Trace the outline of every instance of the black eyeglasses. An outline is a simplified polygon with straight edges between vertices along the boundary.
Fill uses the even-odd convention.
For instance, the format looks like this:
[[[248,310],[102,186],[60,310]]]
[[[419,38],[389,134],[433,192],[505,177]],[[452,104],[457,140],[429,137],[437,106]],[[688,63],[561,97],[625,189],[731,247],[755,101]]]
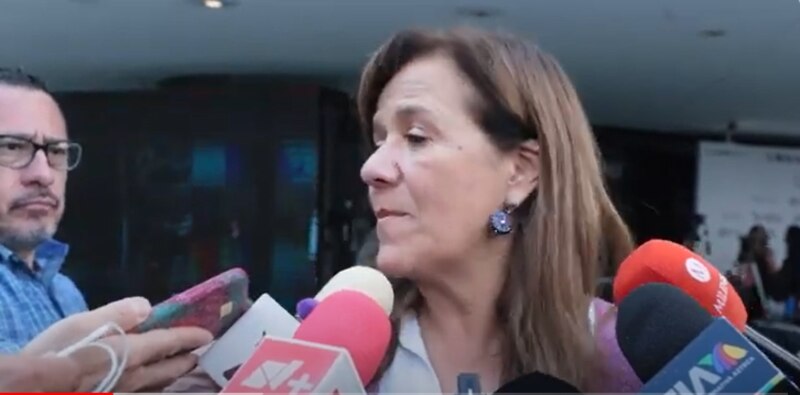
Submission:
[[[34,160],[36,153],[40,150],[44,152],[50,167],[56,170],[63,170],[70,171],[77,167],[80,161],[82,152],[82,147],[78,143],[66,141],[49,142],[44,144],[39,144],[27,138],[16,136],[0,135],[0,166],[16,169],[21,169],[27,167]]]

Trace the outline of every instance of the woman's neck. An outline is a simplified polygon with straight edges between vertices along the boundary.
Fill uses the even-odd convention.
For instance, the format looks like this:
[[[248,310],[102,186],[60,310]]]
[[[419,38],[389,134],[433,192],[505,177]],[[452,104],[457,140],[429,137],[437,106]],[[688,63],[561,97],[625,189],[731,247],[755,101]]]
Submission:
[[[442,277],[446,279],[433,282],[416,282],[424,301],[418,314],[428,329],[435,332],[449,334],[454,338],[469,339],[472,344],[490,346],[498,337],[498,328],[497,305],[505,280],[506,264],[496,257],[491,261],[478,262],[474,265],[459,265],[459,271]]]
[[[497,315],[497,303],[505,277],[498,273],[491,275],[487,274],[479,277],[457,276],[447,276],[447,283],[429,284],[418,284],[419,290],[423,298],[423,303],[418,312],[419,325],[429,358],[439,382],[442,393],[449,394],[457,392],[456,385],[458,374],[468,372],[477,374],[484,389],[494,391],[501,383],[503,366],[502,351],[502,331]]]
[[[467,338],[479,342],[494,337],[494,330],[497,325],[496,314],[496,299],[475,289],[473,295],[464,295],[464,299],[454,301],[450,296],[437,294],[436,292],[419,290],[423,296],[424,302],[419,312],[420,320],[424,321],[427,327],[438,333],[448,333],[459,338]]]

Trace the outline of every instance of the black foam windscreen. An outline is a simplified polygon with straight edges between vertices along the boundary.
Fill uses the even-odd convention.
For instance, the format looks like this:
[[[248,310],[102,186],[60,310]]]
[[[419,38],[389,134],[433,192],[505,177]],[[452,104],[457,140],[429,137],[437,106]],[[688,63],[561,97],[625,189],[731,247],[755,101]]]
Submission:
[[[649,381],[707,327],[712,324],[714,318],[693,299],[678,288],[664,283],[650,283],[638,287],[619,303],[616,327],[617,340],[621,350],[635,372],[643,382]]]
[[[501,386],[494,394],[520,394],[543,393],[581,393],[576,387],[564,381],[549,375],[539,372],[534,372],[519,377]]]

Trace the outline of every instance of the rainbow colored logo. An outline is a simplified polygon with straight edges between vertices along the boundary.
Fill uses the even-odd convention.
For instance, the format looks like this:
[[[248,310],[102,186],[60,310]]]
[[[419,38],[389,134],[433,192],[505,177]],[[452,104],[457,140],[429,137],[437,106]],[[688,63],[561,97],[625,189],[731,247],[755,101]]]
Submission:
[[[747,350],[740,347],[722,343],[718,343],[713,348],[712,352],[703,357],[699,362],[698,365],[713,368],[718,374],[722,374],[730,370],[737,365],[739,361],[747,355]]]

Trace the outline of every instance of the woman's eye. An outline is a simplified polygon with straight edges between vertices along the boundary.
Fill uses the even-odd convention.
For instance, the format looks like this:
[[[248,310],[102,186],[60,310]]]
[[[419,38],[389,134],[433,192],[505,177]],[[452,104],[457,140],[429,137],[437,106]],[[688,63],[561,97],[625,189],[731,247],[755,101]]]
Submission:
[[[428,139],[424,132],[422,128],[418,126],[414,126],[405,134],[405,138],[409,144],[414,145],[419,145],[425,143]]]
[[[406,134],[406,139],[410,144],[414,145],[418,145],[423,143],[427,141],[427,137],[422,136],[413,134]]]

